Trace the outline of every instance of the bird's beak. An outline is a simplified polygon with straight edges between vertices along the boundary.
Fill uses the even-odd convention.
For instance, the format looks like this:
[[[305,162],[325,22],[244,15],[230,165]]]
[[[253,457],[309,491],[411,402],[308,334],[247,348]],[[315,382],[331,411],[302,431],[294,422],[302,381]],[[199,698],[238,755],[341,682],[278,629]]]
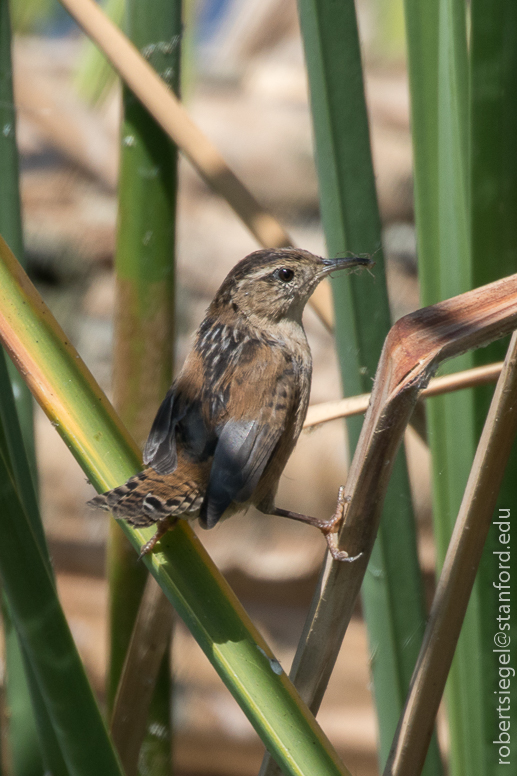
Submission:
[[[357,267],[374,267],[375,262],[367,258],[353,256],[355,257],[350,257],[330,259],[322,259],[323,269],[319,272],[320,277],[327,275],[334,271],[335,271]]]

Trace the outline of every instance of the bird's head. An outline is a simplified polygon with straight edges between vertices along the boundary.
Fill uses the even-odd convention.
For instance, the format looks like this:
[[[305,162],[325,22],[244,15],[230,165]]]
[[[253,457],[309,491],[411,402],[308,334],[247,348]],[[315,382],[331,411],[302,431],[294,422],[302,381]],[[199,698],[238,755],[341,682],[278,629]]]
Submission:
[[[330,259],[324,259],[302,249],[281,248],[260,250],[249,255],[236,264],[223,282],[214,299],[209,312],[222,314],[223,309],[231,310],[234,314],[243,316],[256,325],[265,325],[278,322],[287,318],[300,322],[305,305],[317,286],[324,277],[337,270],[373,266],[374,262],[366,258],[354,257]]]

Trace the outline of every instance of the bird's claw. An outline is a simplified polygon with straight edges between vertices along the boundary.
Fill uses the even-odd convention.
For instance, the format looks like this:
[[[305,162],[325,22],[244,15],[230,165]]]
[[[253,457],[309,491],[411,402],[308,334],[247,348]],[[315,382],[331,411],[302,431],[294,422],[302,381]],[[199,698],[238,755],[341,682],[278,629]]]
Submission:
[[[152,551],[158,540],[157,534],[156,534],[141,547],[137,560],[140,561],[144,558],[143,557]]]
[[[353,562],[359,559],[363,554],[363,552],[358,553],[357,555],[351,556],[344,550],[339,549],[337,542],[337,533],[328,533],[325,538],[327,542],[328,548],[333,559],[340,562]]]
[[[154,535],[142,546],[137,560],[139,561],[147,554],[151,552],[159,541],[167,531],[173,528],[178,521],[178,517],[168,516],[159,521],[157,529]]]
[[[339,487],[336,509],[333,516],[329,520],[325,529],[323,532],[325,536],[329,550],[334,560],[341,562],[352,562],[360,558],[363,554],[362,552],[351,557],[345,550],[339,549],[338,544],[338,531],[343,523],[345,512],[345,508],[351,501],[351,496],[345,496],[344,490],[344,486]]]
[[[325,522],[325,524],[321,529],[326,537],[332,534],[336,534],[339,530],[343,522],[345,513],[345,507],[350,503],[351,497],[344,495],[344,486],[340,486],[338,493],[338,497],[335,511],[331,518]]]

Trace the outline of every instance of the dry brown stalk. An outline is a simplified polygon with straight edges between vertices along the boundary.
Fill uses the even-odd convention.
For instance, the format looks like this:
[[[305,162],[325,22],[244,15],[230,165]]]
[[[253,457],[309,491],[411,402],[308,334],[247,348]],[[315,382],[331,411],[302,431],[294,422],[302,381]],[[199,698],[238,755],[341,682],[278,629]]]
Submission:
[[[230,168],[216,147],[197,126],[175,95],[134,46],[93,0],[60,0],[77,22],[102,51],[125,82],[209,185],[225,199],[263,247],[279,247],[293,245],[293,241],[277,220],[260,205],[248,189]],[[310,300],[312,306],[327,328],[331,329],[333,325],[333,312],[329,300],[330,296],[323,282]]]
[[[14,75],[14,88],[17,111],[26,115],[37,128],[45,140],[88,173],[95,175],[109,190],[115,190],[117,185],[118,165],[117,157],[107,136],[99,130],[97,120],[77,101],[70,105],[70,95],[56,97],[43,78],[30,67],[25,64],[23,57],[18,55],[15,60]]]
[[[373,546],[395,457],[418,396],[440,364],[447,359],[472,349],[486,345],[517,328],[517,274],[415,312],[399,320],[390,330],[381,355],[370,403],[345,487],[345,496],[349,503],[340,537],[340,546],[352,556],[361,555],[354,563],[335,562],[328,554],[294,660],[290,675],[301,696],[315,714],[318,710],[357,599]],[[272,773],[264,762],[261,774]]]
[[[149,709],[160,665],[170,640],[173,616],[173,611],[170,603],[153,577],[149,576],[146,585],[135,624],[118,688],[113,710],[110,729],[111,734],[127,776],[136,776],[138,769],[138,756],[146,731],[147,713],[135,713],[135,709]]]
[[[503,366],[503,361],[475,368],[460,372],[431,379],[429,386],[421,392],[421,396],[425,398],[497,381]],[[372,394],[362,394],[332,402],[327,402],[310,406],[303,427],[308,428],[339,418],[348,417],[366,412]]]
[[[419,776],[423,767],[436,716],[481,558],[508,459],[517,430],[517,331],[513,336],[487,417],[459,511],[436,592],[408,695],[383,776]]]
[[[280,225],[256,200],[228,166],[219,151],[197,126],[171,90],[118,27],[113,23],[93,0],[60,0],[87,34],[100,48],[126,83],[164,130],[178,146],[209,184],[222,194],[256,237],[259,242],[270,247],[291,244],[290,238]]]

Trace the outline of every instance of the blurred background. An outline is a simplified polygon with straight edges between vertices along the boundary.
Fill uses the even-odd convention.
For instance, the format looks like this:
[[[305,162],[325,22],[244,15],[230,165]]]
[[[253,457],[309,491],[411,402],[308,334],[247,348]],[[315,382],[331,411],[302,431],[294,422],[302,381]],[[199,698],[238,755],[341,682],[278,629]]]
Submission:
[[[117,172],[121,107],[120,86],[60,5],[51,1],[12,0],[13,25],[17,32],[13,52],[25,243],[30,276],[105,391],[111,396]],[[281,221],[300,246],[324,255],[325,247],[320,221],[304,60],[295,0],[188,0],[183,45],[182,96],[189,112],[253,193]],[[418,307],[408,93],[401,0],[357,0],[372,144],[387,263],[393,320]],[[103,699],[106,664],[106,611],[105,548],[109,518],[84,506],[94,490],[40,409],[35,409],[42,510],[63,604],[77,644],[99,698]],[[200,535],[202,540],[287,671],[304,622],[325,549],[323,538],[309,527],[249,512]],[[176,622],[173,652],[175,736],[174,755],[178,774],[255,774],[260,764],[264,747],[182,623]],[[228,271],[240,258],[259,247],[225,202],[212,193],[185,161],[181,160],[177,228],[177,364],[179,368],[210,299]],[[360,609],[350,627],[318,719],[349,768],[358,776],[377,774],[376,725],[369,684],[369,653]],[[334,510],[338,487],[346,478],[345,427],[339,420],[303,434],[281,481],[277,505],[324,517]],[[406,438],[414,503],[420,526],[420,555],[429,589],[433,583],[433,551],[428,528],[430,504],[427,448],[410,428]],[[340,398],[341,386],[332,337],[309,308],[304,319],[314,358],[312,404]],[[109,2],[115,18],[122,13],[116,2]]]

